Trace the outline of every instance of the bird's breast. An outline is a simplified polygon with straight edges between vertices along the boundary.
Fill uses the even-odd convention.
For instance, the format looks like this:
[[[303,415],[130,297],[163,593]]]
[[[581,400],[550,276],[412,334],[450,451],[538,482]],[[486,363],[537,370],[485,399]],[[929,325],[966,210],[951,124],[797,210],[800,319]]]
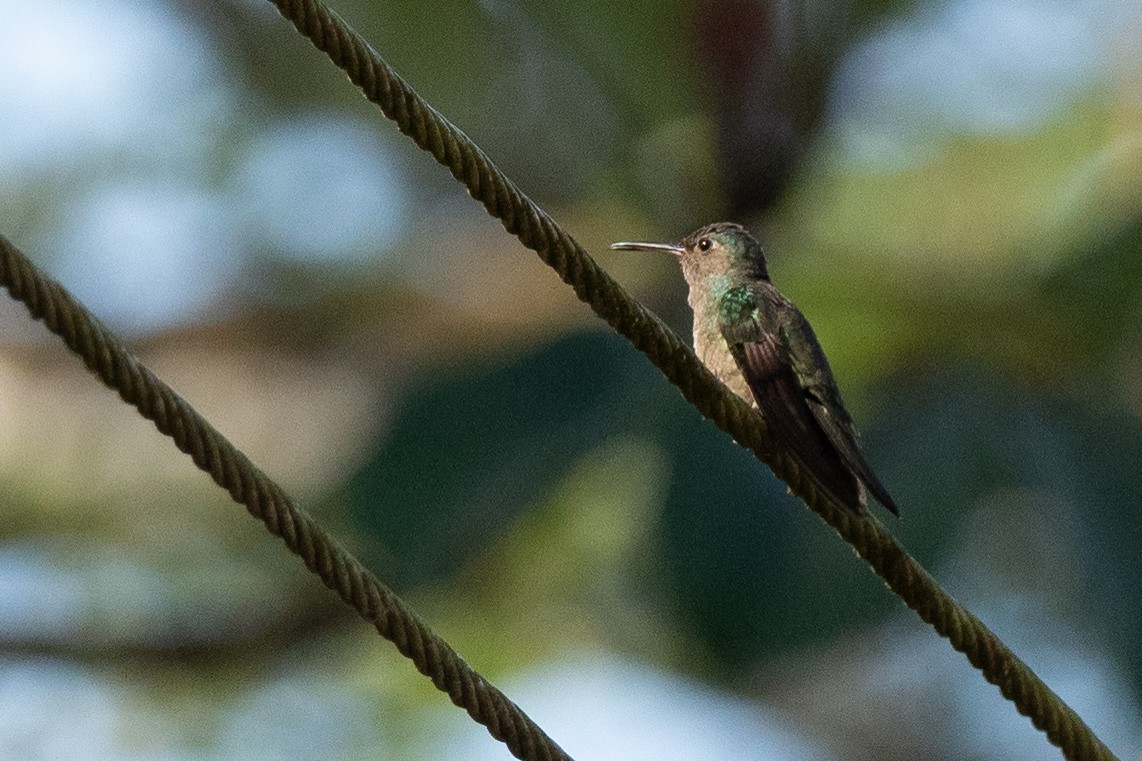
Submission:
[[[718,327],[716,315],[701,313],[695,309],[694,318],[693,343],[696,355],[716,377],[736,394],[750,404],[756,405],[751,391]]]

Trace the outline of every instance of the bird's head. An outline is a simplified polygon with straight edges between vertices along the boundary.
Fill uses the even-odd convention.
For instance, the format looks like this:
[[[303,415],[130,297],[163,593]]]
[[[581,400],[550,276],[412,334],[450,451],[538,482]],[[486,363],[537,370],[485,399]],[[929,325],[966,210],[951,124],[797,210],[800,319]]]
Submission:
[[[758,279],[769,280],[764,254],[761,246],[751,234],[738,224],[723,222],[706,226],[690,234],[676,244],[637,242],[621,242],[612,244],[610,248],[616,250],[657,250],[673,254],[680,260],[686,280],[692,285],[709,282],[713,279],[726,279],[736,282]]]

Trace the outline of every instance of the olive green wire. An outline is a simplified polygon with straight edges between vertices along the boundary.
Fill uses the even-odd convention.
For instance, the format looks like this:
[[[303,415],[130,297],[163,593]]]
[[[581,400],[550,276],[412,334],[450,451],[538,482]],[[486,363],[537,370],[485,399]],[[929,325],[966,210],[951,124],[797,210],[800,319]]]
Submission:
[[[761,418],[712,376],[683,341],[653,314],[630,297],[571,236],[508,179],[472,141],[428,104],[350,27],[319,0],[270,0],[295,27],[334,62],[395,125],[450,171],[505,229],[556,271],[592,309],[647,356],[698,410],[767,464],[785,483],[846,540],[899,597],[959,651],[1071,760],[1113,759],[1113,755],[1074,711],[1048,687],[974,615],[953,600],[872,515],[858,516],[817,486],[796,459],[776,450],[768,439]]]

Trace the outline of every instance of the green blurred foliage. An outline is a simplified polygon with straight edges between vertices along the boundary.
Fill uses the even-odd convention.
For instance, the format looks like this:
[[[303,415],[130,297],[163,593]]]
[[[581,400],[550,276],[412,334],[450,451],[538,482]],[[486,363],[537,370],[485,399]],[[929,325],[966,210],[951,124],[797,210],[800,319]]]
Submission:
[[[903,611],[894,597],[770,473],[696,412],[625,340],[558,312],[517,315],[483,331],[485,315],[439,284],[462,281],[522,310],[533,301],[502,297],[501,256],[533,256],[486,219],[439,167],[386,125],[377,134],[397,150],[411,210],[405,233],[374,269],[260,261],[252,266],[293,318],[277,321],[260,312],[244,341],[309,356],[318,372],[339,351],[375,370],[390,416],[350,476],[320,497],[344,510],[345,527],[377,572],[495,677],[580,645],[616,649],[745,688],[759,669],[784,657],[805,657],[867,632],[877,636]],[[822,105],[837,56],[913,3],[872,1],[840,5],[805,78],[817,91],[781,95],[806,99],[798,161],[775,206],[752,210],[746,221],[766,239],[774,281],[805,310],[825,346],[876,470],[904,510],[889,526],[968,606],[1029,597],[1125,665],[1136,692],[1142,691],[1141,536],[1133,507],[1142,491],[1142,324],[1142,207],[1137,181],[1136,108],[1096,92],[1024,135],[949,137],[921,162],[869,166],[847,160]],[[437,4],[346,0],[337,10],[448,117],[472,135],[513,178],[600,255],[635,293],[688,332],[682,277],[667,264],[631,264],[601,250],[607,240],[679,236],[736,206],[724,181],[716,90],[699,52],[726,31],[707,23],[715,3]],[[218,16],[193,4],[183,7],[224,49],[248,120],[217,138],[217,176],[242,159],[241,131],[315,107],[382,119],[279,19]],[[339,642],[341,621],[307,598],[303,619],[285,638],[308,643],[327,635],[359,680],[360,641]],[[57,508],[18,522],[15,534],[54,531],[63,512],[77,531],[88,519]],[[10,502],[39,511],[38,495],[9,489]],[[230,541],[253,556],[276,551],[242,537]],[[300,572],[279,597],[297,603]],[[289,619],[269,603],[260,621]],[[40,207],[34,182],[23,208]],[[444,257],[438,241],[466,249]],[[261,636],[256,621],[239,646]],[[375,286],[381,300],[358,297]]]

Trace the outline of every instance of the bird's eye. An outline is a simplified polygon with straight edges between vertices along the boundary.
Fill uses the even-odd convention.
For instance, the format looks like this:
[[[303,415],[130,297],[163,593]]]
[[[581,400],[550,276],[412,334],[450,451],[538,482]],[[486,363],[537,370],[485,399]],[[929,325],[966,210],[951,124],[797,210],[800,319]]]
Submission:
[[[712,246],[712,241],[708,238],[703,238],[698,241],[697,248],[702,252],[708,252]]]

